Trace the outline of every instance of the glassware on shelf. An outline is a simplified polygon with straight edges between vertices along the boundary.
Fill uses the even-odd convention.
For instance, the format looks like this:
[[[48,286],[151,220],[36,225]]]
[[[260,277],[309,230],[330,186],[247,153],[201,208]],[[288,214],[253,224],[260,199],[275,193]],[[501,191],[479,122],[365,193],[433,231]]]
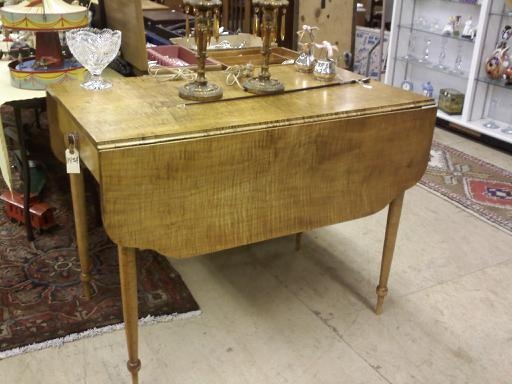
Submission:
[[[446,69],[445,61],[446,59],[447,47],[447,43],[448,39],[444,36],[441,40],[441,44],[440,51],[438,59],[438,62],[435,67],[442,70]]]
[[[492,97],[490,101],[487,116],[490,118],[482,125],[486,128],[491,129],[497,129],[501,127],[492,119],[494,118],[496,114],[496,109],[498,104],[498,100],[496,97]]]
[[[434,18],[431,23],[430,26],[430,30],[431,30],[436,33],[440,33],[441,31],[441,26],[440,21],[438,18]]]
[[[430,47],[432,42],[431,39],[427,38],[425,38],[424,45],[423,54],[422,56],[418,61],[425,64],[430,63],[429,57],[430,55]]]
[[[81,84],[82,87],[89,90],[101,90],[113,87],[111,83],[102,79],[101,75],[106,66],[117,56],[121,43],[121,32],[117,30],[90,28],[74,29],[66,32],[66,40],[69,48],[74,57],[90,72],[90,78]]]
[[[509,117],[509,121],[507,127],[501,129],[501,133],[502,132],[506,134],[512,134],[512,103],[510,103],[508,107],[509,107],[510,116]]]
[[[463,66],[462,51],[462,46],[459,41],[457,49],[457,53],[454,64],[453,72],[457,74],[464,74]]]
[[[413,33],[410,36],[408,44],[408,49],[407,53],[403,58],[409,61],[412,61],[417,60],[416,49],[416,43],[417,35]]]
[[[413,27],[414,27],[421,30],[428,30],[429,28],[429,24],[427,20],[424,16],[421,15],[419,16],[413,20]]]
[[[499,129],[497,128],[501,127],[492,120],[488,120],[482,125],[486,128],[491,129]]]

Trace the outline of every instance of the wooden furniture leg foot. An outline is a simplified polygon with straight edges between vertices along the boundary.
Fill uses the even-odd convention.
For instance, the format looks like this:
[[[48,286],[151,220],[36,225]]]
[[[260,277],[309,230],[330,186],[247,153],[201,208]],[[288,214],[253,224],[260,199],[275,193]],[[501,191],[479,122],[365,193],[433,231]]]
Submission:
[[[301,247],[302,232],[300,232],[296,234],[295,241],[295,251],[300,251]]]
[[[132,380],[132,384],[138,384],[138,371],[139,371],[141,367],[141,363],[140,359],[135,360],[137,361],[128,361],[127,363],[127,367],[128,371],[131,373]]]
[[[389,206],[388,212],[386,229],[383,250],[379,283],[376,290],[378,298],[375,311],[377,315],[381,314],[383,310],[383,303],[388,291],[387,284],[389,276],[399,224],[403,200],[404,192],[403,192],[392,201]]]
[[[138,384],[138,372],[141,367],[141,362],[138,357],[138,309],[137,286],[136,255],[136,250],[133,248],[118,247],[119,266],[121,289],[121,294],[127,346],[129,359],[127,365],[132,377],[132,384]]]
[[[79,173],[73,173],[69,174],[75,224],[77,247],[81,268],[81,273],[80,277],[83,287],[84,295],[87,299],[91,299],[92,293],[90,284],[91,278],[91,264],[88,252],[87,216],[86,211],[85,192],[83,172]]]

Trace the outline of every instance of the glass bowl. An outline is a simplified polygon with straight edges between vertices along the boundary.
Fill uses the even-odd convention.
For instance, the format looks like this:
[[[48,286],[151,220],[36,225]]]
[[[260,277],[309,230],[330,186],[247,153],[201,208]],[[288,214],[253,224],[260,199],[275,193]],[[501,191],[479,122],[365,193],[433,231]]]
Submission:
[[[121,31],[108,29],[86,28],[71,30],[66,32],[66,39],[69,49],[78,62],[84,66],[90,72],[90,78],[81,84],[82,87],[89,90],[100,90],[113,87],[111,83],[102,79],[101,75],[106,66],[117,56],[121,43]]]

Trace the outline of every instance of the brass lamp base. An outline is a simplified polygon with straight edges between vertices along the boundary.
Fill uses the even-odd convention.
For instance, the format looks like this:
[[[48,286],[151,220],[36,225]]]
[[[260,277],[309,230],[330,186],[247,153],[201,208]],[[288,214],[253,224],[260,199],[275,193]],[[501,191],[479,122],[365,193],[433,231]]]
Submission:
[[[254,77],[246,81],[243,85],[244,90],[250,93],[262,95],[274,94],[283,93],[285,88],[283,84],[277,80],[259,76],[258,77]]]
[[[213,83],[206,83],[194,81],[183,86],[179,88],[179,96],[184,99],[188,100],[201,101],[211,101],[220,99],[223,95],[223,89],[219,86]]]

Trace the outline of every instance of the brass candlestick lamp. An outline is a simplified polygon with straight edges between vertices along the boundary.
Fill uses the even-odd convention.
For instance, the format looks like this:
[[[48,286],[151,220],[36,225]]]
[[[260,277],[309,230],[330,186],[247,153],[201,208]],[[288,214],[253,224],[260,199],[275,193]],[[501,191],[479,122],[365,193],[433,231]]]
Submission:
[[[271,50],[271,44],[277,41],[279,9],[281,12],[281,24],[279,29],[280,35],[280,39],[283,40],[285,32],[285,22],[286,8],[288,5],[288,0],[253,0],[254,12],[254,17],[253,28],[255,34],[259,34],[260,28],[260,13],[261,15],[261,34],[263,38],[262,54],[263,58],[260,75],[246,81],[243,86],[246,91],[256,94],[274,94],[284,92],[284,85],[276,79],[270,79],[269,65]]]
[[[187,13],[186,28],[186,38],[190,38],[190,29],[188,15],[191,10],[195,17],[195,36],[198,62],[197,69],[197,76],[195,80],[179,88],[179,95],[182,99],[201,101],[208,101],[220,99],[223,95],[223,91],[221,87],[215,84],[208,82],[205,75],[205,66],[207,55],[207,46],[212,37],[218,40],[219,34],[219,10],[222,4],[222,0],[184,0],[183,2],[185,13]]]

